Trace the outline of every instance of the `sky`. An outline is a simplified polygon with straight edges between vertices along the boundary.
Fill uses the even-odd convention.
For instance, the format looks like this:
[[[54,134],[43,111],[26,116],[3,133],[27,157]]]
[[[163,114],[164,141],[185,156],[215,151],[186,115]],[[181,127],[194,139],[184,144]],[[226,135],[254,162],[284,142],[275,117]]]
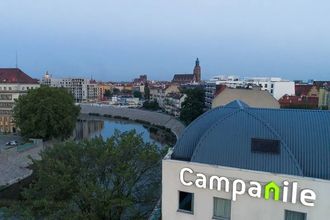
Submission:
[[[0,0],[0,67],[15,67],[16,53],[18,58],[18,67],[33,77],[40,78],[47,70],[55,77],[92,77],[97,80],[110,81],[129,81],[141,74],[148,74],[148,79],[163,80],[171,80],[174,73],[192,73],[195,59],[199,57],[202,70],[202,79],[208,79],[215,75],[264,76],[277,76],[288,79],[306,79],[330,80],[330,0],[324,0],[123,0]]]

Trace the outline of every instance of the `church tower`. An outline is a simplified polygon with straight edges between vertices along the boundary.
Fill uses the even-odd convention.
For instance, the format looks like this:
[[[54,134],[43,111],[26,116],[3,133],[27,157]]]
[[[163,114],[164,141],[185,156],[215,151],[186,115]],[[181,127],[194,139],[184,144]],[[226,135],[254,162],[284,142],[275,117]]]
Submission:
[[[194,78],[196,82],[200,82],[201,80],[201,68],[199,64],[199,60],[197,57],[195,64],[195,66],[193,72]]]

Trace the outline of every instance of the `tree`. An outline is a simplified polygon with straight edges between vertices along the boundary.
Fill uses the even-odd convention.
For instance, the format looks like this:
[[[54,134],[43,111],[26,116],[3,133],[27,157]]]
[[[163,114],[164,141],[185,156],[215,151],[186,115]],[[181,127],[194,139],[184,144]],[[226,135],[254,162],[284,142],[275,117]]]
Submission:
[[[142,93],[139,91],[134,91],[133,94],[134,97],[137,98],[142,98]]]
[[[180,116],[180,120],[182,120],[185,124],[189,124],[204,112],[204,97],[205,99],[204,90],[201,88],[195,88],[191,89],[186,89],[182,91],[187,95],[187,96],[185,100],[182,104],[182,106]]]
[[[113,88],[113,91],[112,91],[114,95],[118,95],[120,92],[121,91],[117,88]]]
[[[112,93],[111,90],[105,90],[104,95],[105,97],[110,98],[112,97]]]
[[[128,132],[121,133],[117,131],[110,139],[97,138],[79,143],[75,142],[66,142],[47,149],[41,153],[41,160],[33,160],[32,168],[35,176],[35,182],[22,192],[23,200],[9,209],[11,216],[18,216],[26,219],[146,219],[159,199],[161,178],[161,160],[165,152],[153,144],[143,142],[142,136],[133,130]]]
[[[143,108],[146,108],[144,109],[155,111],[160,109],[160,107],[157,101],[155,100],[151,101],[145,101],[143,104]]]
[[[146,100],[150,100],[150,89],[148,84],[146,81],[144,89],[144,99]]]
[[[44,86],[37,89],[29,90],[28,94],[19,97],[15,104],[13,116],[16,124],[24,137],[42,138],[47,140],[53,138],[65,139],[71,136],[75,126],[78,115],[79,115],[80,107],[75,105],[73,97],[66,89],[60,88],[55,88]]]

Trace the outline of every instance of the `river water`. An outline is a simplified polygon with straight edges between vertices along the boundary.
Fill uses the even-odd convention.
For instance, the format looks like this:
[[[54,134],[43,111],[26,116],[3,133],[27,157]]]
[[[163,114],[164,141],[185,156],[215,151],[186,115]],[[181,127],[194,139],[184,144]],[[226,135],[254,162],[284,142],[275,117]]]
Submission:
[[[76,140],[86,139],[100,136],[105,139],[110,137],[114,134],[115,130],[119,130],[120,132],[124,132],[129,131],[133,129],[139,134],[140,134],[145,142],[155,143],[158,147],[163,147],[166,145],[172,146],[175,142],[175,136],[171,133],[155,127],[149,125],[145,125],[137,123],[136,122],[127,120],[110,118],[101,117],[97,116],[81,115],[78,120],[76,124],[76,128],[73,135]]]

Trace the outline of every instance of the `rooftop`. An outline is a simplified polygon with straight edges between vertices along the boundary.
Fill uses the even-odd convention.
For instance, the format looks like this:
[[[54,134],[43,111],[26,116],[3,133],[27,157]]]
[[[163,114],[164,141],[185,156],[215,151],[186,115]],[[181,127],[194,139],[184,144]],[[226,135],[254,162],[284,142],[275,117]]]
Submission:
[[[21,84],[37,84],[38,82],[37,80],[32,78],[22,71],[21,69],[17,68],[0,68],[0,83],[4,83]]]
[[[223,107],[217,107],[203,114],[189,125],[178,140],[174,148],[172,159],[225,166],[253,170],[292,175],[325,179],[330,180],[330,111],[290,109],[280,109],[252,108],[241,101],[236,100]],[[257,151],[254,150],[255,140],[262,142]]]

